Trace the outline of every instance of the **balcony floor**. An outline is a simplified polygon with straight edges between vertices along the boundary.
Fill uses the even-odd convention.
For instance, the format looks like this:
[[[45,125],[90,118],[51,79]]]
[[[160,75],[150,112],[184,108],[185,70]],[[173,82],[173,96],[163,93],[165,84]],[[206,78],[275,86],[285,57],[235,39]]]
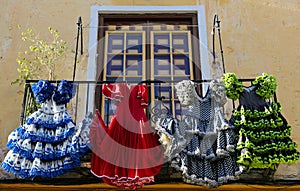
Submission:
[[[288,191],[292,191],[300,190],[300,184],[286,185],[271,185],[249,184],[238,184],[236,183],[223,185],[217,188],[209,188],[198,186],[181,183],[167,183],[155,184],[150,185],[146,185],[141,189],[137,190],[145,190],[149,191],[154,190],[166,191],[185,190],[203,190],[212,191],[216,190],[239,191],[256,190],[269,191],[274,190],[278,191],[281,190]],[[33,183],[0,183],[0,190],[11,191],[15,191],[20,190],[24,191],[51,190],[58,190],[71,191],[69,190],[76,191],[107,191],[124,190],[126,189],[110,186],[103,183],[98,183],[75,185],[49,185]]]

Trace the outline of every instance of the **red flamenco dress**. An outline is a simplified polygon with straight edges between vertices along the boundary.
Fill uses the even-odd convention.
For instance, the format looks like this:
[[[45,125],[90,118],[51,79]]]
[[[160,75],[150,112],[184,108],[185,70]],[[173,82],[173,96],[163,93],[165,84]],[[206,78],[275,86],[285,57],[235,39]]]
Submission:
[[[149,125],[144,110],[148,105],[148,88],[144,85],[135,85],[131,86],[124,83],[118,84],[104,84],[102,90],[103,95],[114,102],[117,107],[114,115],[108,127],[106,127],[98,110],[97,111],[90,130],[90,135],[93,154],[92,153],[91,172],[96,176],[102,178],[105,183],[116,186],[132,189],[140,188],[145,184],[150,183],[154,181],[154,175],[158,174],[161,169],[163,162],[163,149],[159,143],[158,136]]]

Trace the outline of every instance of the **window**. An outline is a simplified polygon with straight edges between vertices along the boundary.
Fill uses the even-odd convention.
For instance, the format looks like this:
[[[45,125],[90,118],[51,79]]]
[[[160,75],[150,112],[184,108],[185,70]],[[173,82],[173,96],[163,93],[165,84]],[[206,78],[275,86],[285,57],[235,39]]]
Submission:
[[[99,72],[97,76],[99,81],[128,82],[139,82],[146,80],[156,81],[158,83],[151,83],[150,87],[150,95],[151,105],[148,112],[155,106],[161,97],[164,97],[163,103],[175,117],[180,117],[181,111],[180,105],[176,97],[176,93],[174,87],[174,82],[188,79],[201,78],[199,67],[195,67],[195,63],[199,63],[199,58],[198,41],[196,41],[198,32],[196,14],[148,14],[140,15],[132,14],[124,16],[115,14],[105,15],[99,14],[99,27],[98,32],[99,36],[97,72]],[[109,122],[115,109],[115,105],[111,102],[104,99],[101,95],[100,87],[96,93],[96,107],[100,109],[106,122]]]
[[[151,104],[148,113],[157,103],[159,98],[164,97],[163,102],[164,104],[174,116],[180,118],[181,114],[181,110],[174,87],[174,82],[186,79],[200,79],[200,68],[195,66],[199,61],[199,56],[197,37],[198,31],[196,14],[128,14],[123,16],[114,14],[99,14],[98,43],[97,77],[99,81],[128,82],[140,82],[144,80],[150,80],[164,83],[151,83],[150,87],[150,97]],[[96,107],[101,110],[105,121],[109,122],[115,109],[115,105],[111,102],[104,99],[101,95],[101,87],[98,87],[96,94]]]

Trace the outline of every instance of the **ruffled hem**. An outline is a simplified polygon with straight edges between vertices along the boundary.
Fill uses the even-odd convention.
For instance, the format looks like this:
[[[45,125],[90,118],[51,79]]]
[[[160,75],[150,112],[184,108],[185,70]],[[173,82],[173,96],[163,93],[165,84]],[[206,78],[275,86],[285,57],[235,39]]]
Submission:
[[[228,145],[227,144],[226,149],[218,149],[216,150],[216,154],[219,158],[226,157],[235,152],[235,145]]]
[[[58,127],[63,126],[71,122],[74,123],[72,117],[69,113],[68,111],[63,111],[52,114],[47,114],[42,111],[42,109],[39,110],[31,115],[26,119],[26,124],[31,125],[29,124],[33,124],[44,127],[45,128],[54,128]]]
[[[189,184],[193,184],[207,187],[211,188],[215,188],[223,184],[228,182],[229,181],[238,180],[238,177],[236,176],[232,176],[228,175],[228,176],[219,177],[217,181],[215,180],[210,179],[206,177],[204,178],[197,178],[196,175],[192,174],[194,175],[183,175],[183,181]]]
[[[266,143],[260,146],[260,145],[257,146],[250,142],[242,142],[237,145],[237,149],[240,150],[244,149],[242,148],[247,148],[252,150],[256,153],[260,153],[261,154],[265,153],[269,153],[272,151],[289,151],[296,150],[297,146],[297,144],[296,143],[291,141],[287,142],[278,141],[275,143],[276,142],[270,143]]]
[[[74,124],[70,122],[71,123],[66,124],[65,127],[58,127],[55,129],[49,129],[41,127],[37,128],[36,128],[34,124],[30,125],[25,125],[22,127],[17,129],[20,136],[21,139],[31,139],[31,141],[36,142],[53,143],[57,143],[62,141],[66,139],[71,136],[74,132],[75,128]]]
[[[216,159],[218,158],[216,154],[211,150],[213,149],[208,149],[206,153],[201,153],[200,149],[198,149],[194,151],[189,151],[185,149],[184,148],[182,152],[186,154],[187,156],[198,157],[199,159],[212,160]]]
[[[171,166],[175,168],[176,170],[184,172],[182,174],[183,181],[190,184],[194,184],[204,186],[214,188],[212,187],[217,187],[230,180],[237,180],[239,176],[242,172],[242,168],[241,168],[237,171],[236,171],[234,175],[230,175],[219,177],[218,176],[218,180],[214,180],[206,177],[202,178],[200,178],[193,174],[194,175],[190,175],[185,172],[186,166],[179,166],[177,162],[172,162]]]
[[[70,145],[70,146],[67,144],[72,143],[68,141],[66,144],[62,145],[63,148],[59,148],[51,145],[47,145],[45,148],[32,150],[27,150],[19,146],[10,147],[8,148],[16,153],[19,153],[29,159],[32,160],[35,158],[40,158],[43,160],[55,160],[60,159],[66,157],[79,158],[83,156],[89,149],[89,145],[88,144],[84,144],[84,141],[79,141],[78,143]]]
[[[55,177],[61,175],[65,173],[71,169],[80,165],[80,161],[79,159],[73,160],[69,157],[64,158],[60,160],[53,161],[47,162],[43,162],[38,158],[33,159],[35,160],[30,160],[23,157],[18,154],[14,153],[11,150],[10,152],[6,157],[2,164],[2,168],[3,167],[5,171],[12,173],[20,177],[21,178],[29,178],[33,179],[34,177],[39,176],[46,178],[50,178]],[[8,160],[11,158],[12,156],[12,160]]]
[[[33,142],[29,139],[21,139],[16,141],[12,141],[8,142],[7,146],[11,151],[12,149],[15,153],[19,153],[32,161],[35,158],[40,158],[43,160],[54,160],[69,156],[73,158],[77,158],[83,156],[89,149],[89,129],[85,126],[90,124],[82,123],[81,127],[77,127],[75,135],[71,136],[63,142],[59,143],[60,144],[53,146],[51,143]],[[81,131],[82,127],[84,129]]]
[[[287,155],[279,154],[270,155],[262,157],[263,156],[254,156],[248,151],[248,152],[243,154],[238,157],[237,163],[238,163],[244,166],[249,170],[253,168],[262,169],[264,169],[269,168],[274,170],[276,169],[278,164],[282,163],[285,164],[291,164],[296,163],[299,159],[300,156],[298,151],[292,154]]]
[[[122,187],[126,189],[135,189],[142,188],[144,184],[149,184],[155,181],[153,176],[149,177],[138,177],[140,176],[132,177],[120,177],[120,179],[118,175],[112,177],[105,175],[98,175],[91,170],[91,173],[95,175],[96,177],[105,179],[104,181],[109,184],[112,185],[119,187]]]
[[[222,131],[234,129],[234,126],[232,126],[227,123],[222,123],[222,125],[220,126],[215,126],[215,130],[218,131]]]

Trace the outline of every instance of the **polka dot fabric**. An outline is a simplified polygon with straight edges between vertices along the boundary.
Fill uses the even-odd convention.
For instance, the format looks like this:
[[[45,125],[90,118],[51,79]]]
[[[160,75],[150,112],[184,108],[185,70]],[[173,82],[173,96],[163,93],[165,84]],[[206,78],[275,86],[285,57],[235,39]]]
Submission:
[[[210,87],[204,97],[198,95],[195,89],[195,85],[192,81],[184,80],[176,84],[177,95],[182,106],[187,111],[184,115],[183,120],[179,122],[178,128],[180,133],[187,139],[186,147],[176,154],[171,163],[173,167],[182,172],[183,180],[187,183],[201,185],[209,187],[217,187],[230,180],[236,180],[241,172],[235,160],[235,135],[232,127],[224,117],[222,111],[223,101],[221,103],[217,100],[222,100],[224,99],[216,99],[216,94],[213,90],[218,90],[220,92],[217,86],[221,83],[211,82]],[[184,100],[184,98],[188,98],[188,100]]]

